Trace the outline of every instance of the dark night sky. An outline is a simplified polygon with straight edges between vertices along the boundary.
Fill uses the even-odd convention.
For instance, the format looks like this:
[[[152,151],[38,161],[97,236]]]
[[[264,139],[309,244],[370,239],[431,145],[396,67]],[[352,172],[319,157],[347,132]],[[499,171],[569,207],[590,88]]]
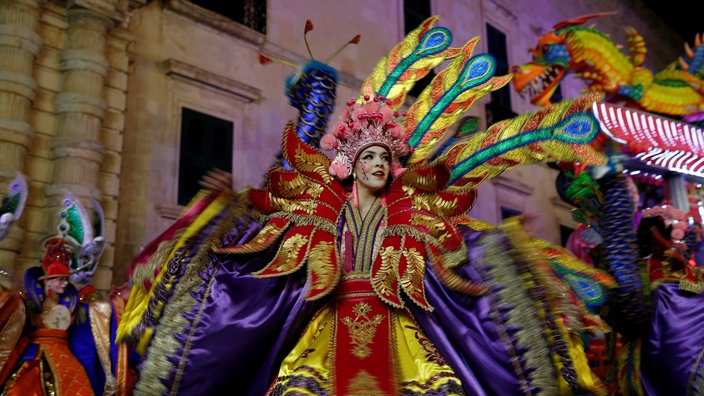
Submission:
[[[698,0],[643,0],[643,3],[650,8],[684,40],[693,46],[695,34],[700,33],[704,33],[704,15],[701,10],[702,3]]]

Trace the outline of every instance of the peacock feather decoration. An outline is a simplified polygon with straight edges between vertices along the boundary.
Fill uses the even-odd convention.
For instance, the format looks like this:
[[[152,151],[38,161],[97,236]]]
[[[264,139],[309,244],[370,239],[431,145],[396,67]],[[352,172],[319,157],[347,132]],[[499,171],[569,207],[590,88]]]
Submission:
[[[66,190],[58,214],[58,221],[55,234],[48,237],[43,244],[45,248],[56,247],[60,245],[70,253],[69,267],[72,279],[79,285],[84,285],[90,282],[98,264],[99,259],[104,251],[106,244],[104,236],[104,216],[101,206],[97,201],[93,200],[90,212],[85,208],[77,197]]]
[[[18,172],[16,176],[9,184],[8,189],[2,199],[2,202],[0,206],[0,240],[2,240],[6,237],[10,227],[13,223],[19,219],[23,211],[28,194],[28,190],[26,180],[23,175]]]
[[[370,77],[364,82],[357,102],[363,103],[368,97],[383,97],[394,110],[401,111],[408,92],[414,84],[443,62],[450,61],[447,67],[438,73],[406,112],[405,125],[411,154],[406,158],[405,165],[436,161],[444,163],[451,173],[447,187],[474,187],[512,167],[533,163],[559,160],[595,164],[603,163],[606,158],[587,144],[598,136],[600,128],[590,109],[592,103],[602,98],[601,94],[590,94],[492,125],[486,132],[479,132],[475,129],[471,132],[453,126],[476,101],[508,84],[512,80],[510,75],[496,76],[496,61],[490,54],[473,54],[479,38],[470,39],[462,48],[451,48],[452,34],[447,28],[433,27],[439,17],[433,16],[425,21],[379,61]]]

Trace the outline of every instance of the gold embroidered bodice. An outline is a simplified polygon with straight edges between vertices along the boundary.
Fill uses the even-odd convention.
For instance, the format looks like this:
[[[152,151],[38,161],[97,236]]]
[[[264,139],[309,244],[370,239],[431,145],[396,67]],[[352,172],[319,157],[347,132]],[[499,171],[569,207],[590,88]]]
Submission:
[[[451,174],[442,163],[410,166],[385,189],[386,205],[377,200],[363,220],[348,199],[348,193],[343,184],[329,173],[330,159],[321,152],[301,141],[290,124],[285,133],[282,153],[293,169],[272,169],[267,176],[267,188],[247,190],[251,204],[270,218],[255,238],[246,243],[213,248],[218,253],[241,254],[260,253],[277,244],[276,254],[266,266],[251,275],[263,278],[288,275],[305,267],[310,284],[303,297],[307,300],[315,300],[332,293],[342,278],[369,278],[378,297],[390,306],[401,307],[405,305],[402,293],[412,302],[427,310],[433,310],[425,297],[424,281],[427,269],[433,270],[441,281],[449,287],[467,294],[480,295],[486,291],[486,287],[460,278],[451,270],[467,261],[466,246],[458,225],[467,223],[466,213],[471,207],[476,192],[470,188],[445,189]],[[339,228],[341,218],[345,225]]]
[[[341,254],[343,258],[345,273],[370,273],[374,259],[377,253],[380,242],[380,230],[385,225],[386,209],[381,203],[381,199],[376,199],[369,210],[366,216],[362,218],[358,210],[352,203],[348,201],[345,206],[344,211],[345,225],[343,231],[343,236],[341,246]],[[351,246],[347,246],[350,240],[346,235],[351,233]],[[347,262],[348,257],[353,257],[353,263]],[[347,249],[353,249],[353,254],[349,255]]]

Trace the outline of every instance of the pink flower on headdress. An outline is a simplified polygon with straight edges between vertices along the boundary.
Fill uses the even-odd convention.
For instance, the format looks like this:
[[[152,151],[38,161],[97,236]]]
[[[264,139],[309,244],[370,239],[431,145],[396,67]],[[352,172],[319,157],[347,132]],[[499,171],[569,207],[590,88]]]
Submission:
[[[672,206],[667,205],[664,209],[664,212],[666,216],[670,217],[674,217],[675,208]]]
[[[343,109],[339,117],[339,118],[342,122],[346,122],[350,117],[350,113],[351,107],[347,107]]]
[[[394,115],[393,109],[392,109],[388,106],[380,106],[378,110],[378,111],[383,117],[383,122],[386,123],[391,122],[393,119],[393,113]]]
[[[329,133],[324,135],[321,139],[320,143],[320,147],[324,150],[330,150],[337,147],[338,145],[338,139],[333,135]]]
[[[648,208],[643,210],[643,216],[646,217],[651,217],[662,216],[665,212],[665,211],[662,207],[658,206],[650,208]]]
[[[686,233],[689,229],[689,224],[685,219],[686,217],[683,211],[674,207],[669,202],[664,202],[660,206],[644,209],[643,214],[644,217],[654,217],[661,216],[665,226],[671,227],[670,236],[671,240],[676,243],[681,243]]]
[[[321,149],[337,148],[337,154],[329,169],[330,173],[338,178],[343,179],[349,176],[357,156],[361,149],[374,145],[379,145],[386,148],[391,155],[392,166],[398,166],[399,158],[409,152],[405,135],[405,128],[394,118],[399,116],[382,97],[376,97],[371,100],[366,95],[363,103],[357,103],[354,99],[347,101],[347,108],[342,111],[339,119],[321,141]]]
[[[333,125],[331,130],[330,130],[329,134],[334,134],[335,137],[341,138],[345,136],[346,131],[348,127],[346,123],[341,121],[336,121]]]
[[[353,125],[352,129],[357,130],[361,129],[363,127],[363,123],[366,123],[366,121],[359,118],[365,114],[365,109],[361,106],[359,106],[351,111],[351,120]]]
[[[368,102],[362,106],[365,113],[372,114],[377,112],[378,108],[379,107],[377,103],[373,102]]]
[[[671,233],[671,236],[673,240],[679,240],[683,239],[684,235],[685,234],[683,230],[679,229],[673,229]]]
[[[333,176],[335,176],[341,179],[343,179],[350,175],[347,173],[349,172],[348,167],[344,164],[335,161],[333,162],[332,162],[329,168],[329,173]]]
[[[399,139],[404,137],[405,135],[405,129],[402,125],[398,124],[395,124],[390,130],[392,136],[395,138]]]
[[[675,223],[673,223],[673,233],[675,229],[676,230],[680,230],[684,233],[689,230],[689,226],[687,222],[683,221],[678,221]]]
[[[354,120],[359,119],[359,115],[364,113],[364,108],[361,104],[357,103],[356,103],[351,107],[350,108],[350,119]]]

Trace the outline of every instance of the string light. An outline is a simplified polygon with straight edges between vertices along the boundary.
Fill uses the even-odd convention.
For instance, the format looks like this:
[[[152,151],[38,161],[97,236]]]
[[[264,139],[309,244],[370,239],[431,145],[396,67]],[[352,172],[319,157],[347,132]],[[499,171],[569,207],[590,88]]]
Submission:
[[[648,164],[687,174],[704,177],[704,129],[682,122],[631,109],[624,108],[605,103],[595,103],[593,110],[605,133],[618,142],[626,145],[629,150],[635,153],[635,157]]]

